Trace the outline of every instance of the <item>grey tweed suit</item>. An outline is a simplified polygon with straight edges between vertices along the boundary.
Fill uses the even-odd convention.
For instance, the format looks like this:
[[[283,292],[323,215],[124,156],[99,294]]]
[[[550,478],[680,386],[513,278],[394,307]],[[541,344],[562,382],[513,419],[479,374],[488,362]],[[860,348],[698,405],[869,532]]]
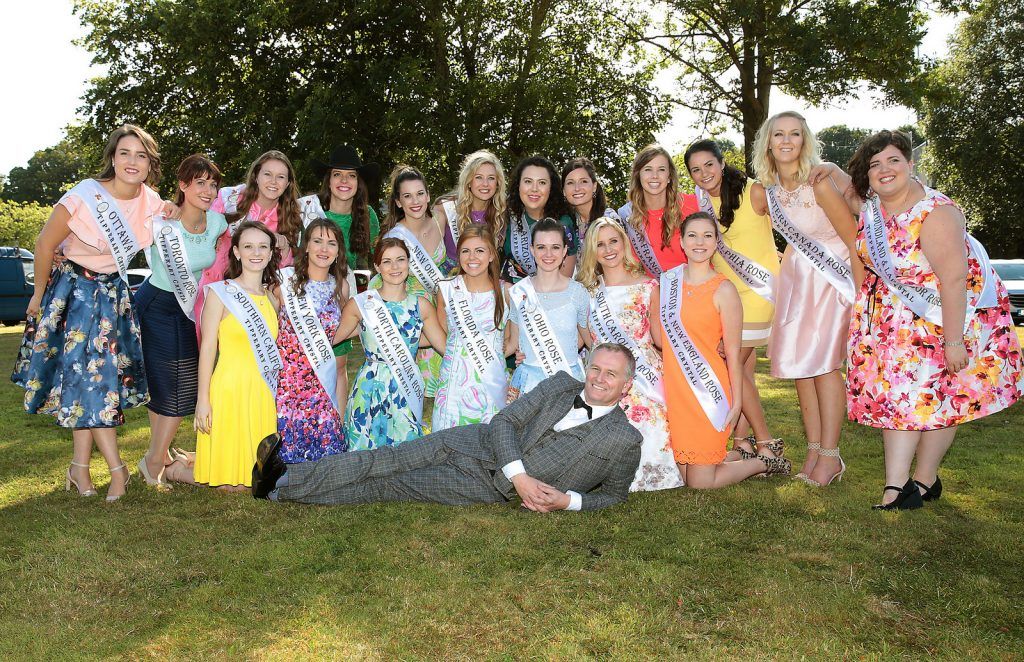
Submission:
[[[446,429],[397,446],[332,455],[315,462],[287,465],[286,482],[277,492],[278,500],[320,504],[348,504],[381,501],[423,501],[454,505],[504,502],[516,495],[513,487],[500,470],[507,464],[521,459],[528,475],[562,490],[581,493],[583,510],[597,509],[624,502],[639,463],[642,435],[629,422],[622,410],[616,407],[604,416],[561,432],[555,432],[552,427],[569,412],[583,384],[561,371],[495,415],[491,422]]]

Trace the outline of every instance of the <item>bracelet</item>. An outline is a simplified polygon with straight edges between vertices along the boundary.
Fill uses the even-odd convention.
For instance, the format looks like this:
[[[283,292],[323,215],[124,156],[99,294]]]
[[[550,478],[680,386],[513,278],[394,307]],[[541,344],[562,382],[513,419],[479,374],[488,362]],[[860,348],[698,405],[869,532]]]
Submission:
[[[963,340],[957,341],[944,341],[944,347],[964,347],[965,345]]]

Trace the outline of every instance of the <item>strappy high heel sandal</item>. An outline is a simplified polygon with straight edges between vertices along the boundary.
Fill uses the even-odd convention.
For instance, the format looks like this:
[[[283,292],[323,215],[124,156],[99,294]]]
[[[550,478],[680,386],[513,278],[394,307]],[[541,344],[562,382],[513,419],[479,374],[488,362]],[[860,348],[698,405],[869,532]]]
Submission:
[[[755,447],[759,450],[763,447],[777,457],[781,458],[784,454],[784,441],[780,438],[776,438],[765,441],[755,441]]]
[[[125,493],[127,492],[127,488],[131,478],[131,472],[123,462],[115,468],[110,469],[111,474],[116,471],[123,470],[126,472],[126,477],[124,485]],[[125,494],[117,495],[110,495],[108,487],[108,493],[104,500],[107,502],[114,502],[120,499]]]
[[[914,480],[914,482],[919,489],[925,491],[922,495],[922,501],[927,502],[939,499],[942,493],[942,484],[940,479],[937,474],[934,483],[930,486],[926,485],[920,481]]]
[[[789,475],[791,471],[792,465],[791,461],[782,457],[771,457],[757,454],[756,458],[765,464],[766,470],[763,475],[767,476],[776,475]]]
[[[733,437],[732,450],[737,452],[743,460],[755,458],[756,454],[755,438],[751,435],[744,437]],[[750,450],[748,450],[739,444],[746,443]]]
[[[912,479],[908,479],[907,483],[902,488],[896,486],[888,485],[884,487],[883,492],[892,490],[899,492],[898,496],[891,502],[887,504],[878,503],[871,507],[875,510],[906,510],[915,509],[923,507],[923,500],[917,485]]]
[[[816,442],[809,442],[807,445],[808,454],[813,451],[817,452],[821,449],[820,443]],[[804,480],[809,479],[809,474],[802,471],[793,476],[793,479],[798,480]]]
[[[839,458],[840,464],[840,470],[831,476],[827,482],[823,484],[807,476],[803,478],[804,482],[809,485],[816,487],[824,487],[830,485],[833,481],[837,482],[841,482],[842,477],[847,467],[841,456],[838,448],[832,449],[819,449],[818,454],[822,457],[834,457]]]
[[[71,467],[90,468],[89,464],[83,464],[72,461],[66,472],[65,491],[70,491],[73,484],[80,497],[89,497],[98,496],[98,492],[94,488],[90,488],[83,491],[79,486],[79,484],[71,476]]]

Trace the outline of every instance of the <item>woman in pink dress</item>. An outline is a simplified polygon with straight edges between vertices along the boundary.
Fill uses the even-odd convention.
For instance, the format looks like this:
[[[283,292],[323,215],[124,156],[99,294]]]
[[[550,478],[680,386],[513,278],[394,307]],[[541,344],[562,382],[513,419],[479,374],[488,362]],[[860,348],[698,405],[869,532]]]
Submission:
[[[281,151],[271,150],[263,154],[250,166],[243,185],[221,188],[217,198],[211,206],[208,216],[222,215],[227,223],[227,228],[218,243],[215,261],[203,274],[196,306],[196,319],[200,320],[206,284],[222,280],[228,265],[232,234],[239,222],[246,220],[261,222],[275,234],[281,266],[290,266],[292,262],[292,250],[298,246],[299,236],[303,228],[298,200],[295,171],[289,159]]]
[[[938,498],[943,490],[937,471],[956,434],[959,425],[1001,411],[1019,399],[1022,362],[1020,347],[1012,324],[1007,291],[989,264],[983,247],[967,234],[963,214],[948,197],[919,183],[912,175],[910,138],[898,132],[883,131],[865,140],[850,161],[851,208],[858,211],[857,253],[868,269],[857,297],[849,339],[848,402],[850,419],[883,430],[886,486],[878,509],[911,509]],[[937,294],[942,303],[929,304],[929,294]]]
[[[753,163],[758,179],[765,188],[774,225],[787,224],[794,230],[786,236],[789,241],[779,273],[773,322],[768,348],[772,377],[795,380],[808,444],[807,458],[800,476],[813,485],[826,485],[841,478],[845,467],[837,449],[845,411],[845,391],[841,369],[846,356],[846,342],[855,288],[849,263],[855,223],[838,188],[828,176],[812,185],[809,180],[812,169],[820,163],[820,146],[801,114],[785,111],[768,119],[757,132],[753,152]],[[783,451],[779,442],[772,452],[779,455]]]

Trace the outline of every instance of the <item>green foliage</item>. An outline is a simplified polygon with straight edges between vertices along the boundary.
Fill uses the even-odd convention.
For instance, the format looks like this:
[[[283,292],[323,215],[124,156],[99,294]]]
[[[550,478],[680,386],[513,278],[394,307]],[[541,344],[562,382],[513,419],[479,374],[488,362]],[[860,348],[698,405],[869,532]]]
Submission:
[[[79,128],[69,127],[65,138],[53,146],[36,152],[29,160],[25,167],[14,167],[8,174],[8,180],[0,194],[0,198],[16,202],[33,202],[43,204],[53,204],[73,185],[90,174],[98,166],[98,160],[92,161],[93,153],[81,147],[77,140]],[[96,153],[103,148],[101,144]]]
[[[960,24],[953,39],[950,57],[933,70],[928,78],[928,91],[920,105],[929,142],[924,165],[939,189],[956,199],[966,212],[972,230],[995,257],[1019,257],[1024,255],[1024,190],[1019,181],[1024,168],[1024,127],[1020,107],[1024,84],[1024,0],[986,0]]]
[[[822,150],[822,160],[834,163],[845,169],[851,157],[861,142],[874,132],[867,129],[851,128],[845,125],[834,125],[814,132],[821,144]]]
[[[848,94],[856,81],[865,80],[871,88],[886,90],[892,98],[902,101],[912,97],[912,84],[921,69],[915,50],[922,38],[925,16],[916,0],[667,0],[667,18],[631,26],[627,16],[621,19],[636,39],[652,45],[667,62],[675,63],[684,70],[673,102],[698,113],[705,125],[725,120],[742,128],[746,150],[750,149],[757,129],[769,115],[771,89],[774,85],[793,96],[815,105]]]
[[[0,245],[9,246],[18,246],[31,249],[40,231],[51,213],[52,208],[33,202],[17,202],[6,200],[0,200]]]
[[[746,170],[744,152],[735,142],[727,138],[712,136],[719,144],[722,150],[724,158],[727,164],[731,165],[741,170]],[[687,193],[694,193],[695,189],[695,185],[688,172],[687,166],[683,159],[684,155],[682,152],[673,156],[673,160],[678,170],[679,174],[680,190]]]
[[[636,47],[617,39],[597,10],[600,0],[546,0],[507,2],[496,0],[358,0],[341,4],[318,0],[197,0],[188,4],[166,0],[78,0],[76,9],[90,31],[84,43],[108,72],[86,93],[85,106],[94,142],[119,123],[132,120],[149,129],[160,141],[169,174],[180,158],[199,150],[209,152],[226,172],[228,181],[239,181],[251,160],[269,148],[283,149],[297,165],[304,190],[315,187],[307,160],[325,156],[334,143],[349,142],[387,169],[404,161],[421,167],[436,194],[453,185],[462,155],[479,148],[491,148],[510,166],[522,155],[540,152],[558,161],[581,153],[592,158],[617,192],[624,190],[625,172],[637,146],[651,140],[668,116],[663,106],[652,101],[653,66]]]

